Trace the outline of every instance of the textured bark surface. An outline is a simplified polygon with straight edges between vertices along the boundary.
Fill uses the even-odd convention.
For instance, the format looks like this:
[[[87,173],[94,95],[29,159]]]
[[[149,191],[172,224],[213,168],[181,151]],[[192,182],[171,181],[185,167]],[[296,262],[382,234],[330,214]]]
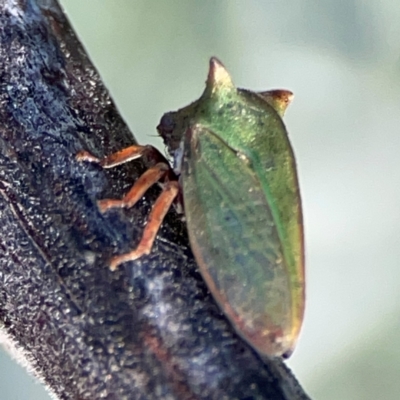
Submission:
[[[308,399],[282,361],[262,360],[235,333],[215,304],[198,272],[189,247],[184,226],[173,211],[169,213],[150,256],[124,265],[116,272],[109,271],[107,264],[111,255],[131,249],[138,241],[149,210],[158,192],[157,188],[152,189],[140,203],[131,210],[113,210],[102,216],[96,207],[96,198],[121,196],[144,170],[145,159],[105,171],[95,165],[77,162],[74,157],[79,150],[85,149],[101,156],[133,143],[133,139],[56,2],[51,0],[0,0],[0,112],[1,116],[0,135],[0,322],[2,330],[19,349],[36,373],[57,397],[65,399]]]

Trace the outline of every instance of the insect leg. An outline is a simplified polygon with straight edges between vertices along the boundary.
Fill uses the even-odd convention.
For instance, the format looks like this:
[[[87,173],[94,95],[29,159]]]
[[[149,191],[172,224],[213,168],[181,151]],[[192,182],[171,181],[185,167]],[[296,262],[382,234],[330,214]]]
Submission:
[[[113,257],[110,263],[110,269],[114,270],[122,263],[135,260],[146,254],[149,254],[159,229],[165,216],[174,200],[177,196],[179,192],[179,183],[176,181],[170,181],[165,184],[162,192],[154,204],[140,242],[135,250],[128,253]]]
[[[150,146],[132,145],[117,152],[105,157],[101,159],[94,156],[90,153],[86,151],[80,151],[75,158],[79,161],[86,161],[96,163],[100,165],[104,168],[111,168],[130,161],[139,158],[143,155],[148,152],[153,151],[154,147]]]
[[[134,260],[145,254],[149,254],[158,231],[167,212],[179,193],[179,184],[176,176],[162,154],[152,146],[147,146],[133,145],[129,147],[105,157],[101,159],[86,151],[79,152],[75,158],[79,161],[86,161],[96,163],[105,168],[111,168],[146,155],[145,164],[149,162],[153,163],[158,162],[148,169],[135,183],[128,193],[121,199],[103,199],[98,201],[98,205],[101,212],[104,212],[112,208],[130,208],[137,202],[152,185],[163,180],[163,190],[154,205],[147,224],[144,230],[142,238],[137,248],[133,251],[119,256],[113,257],[110,263],[110,269],[114,270],[122,263],[127,261]]]
[[[144,172],[125,196],[121,199],[103,199],[98,201],[98,205],[101,212],[103,213],[109,209],[114,208],[129,208],[135,205],[138,200],[143,197],[144,193],[154,184],[156,183],[167,174],[170,169],[169,165],[165,163],[159,163]]]

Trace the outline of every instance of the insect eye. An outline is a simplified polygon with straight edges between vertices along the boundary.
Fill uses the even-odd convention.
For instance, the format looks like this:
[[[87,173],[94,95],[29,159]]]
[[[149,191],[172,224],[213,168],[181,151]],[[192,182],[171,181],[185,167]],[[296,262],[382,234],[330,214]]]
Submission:
[[[159,125],[157,126],[157,130],[162,137],[166,136],[171,134],[174,130],[176,125],[174,119],[172,115],[172,113],[168,113],[164,114],[160,121]]]

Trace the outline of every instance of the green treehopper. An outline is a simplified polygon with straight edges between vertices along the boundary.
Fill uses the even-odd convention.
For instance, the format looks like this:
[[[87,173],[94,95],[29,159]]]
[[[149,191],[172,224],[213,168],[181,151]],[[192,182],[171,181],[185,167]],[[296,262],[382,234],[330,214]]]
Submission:
[[[157,129],[174,161],[173,169],[159,152],[151,146],[131,146],[100,160],[84,150],[77,159],[96,162],[107,169],[149,153],[155,161],[153,166],[141,176],[123,200],[107,199],[98,201],[103,212],[111,208],[133,206],[150,186],[157,182],[164,188],[152,209],[140,243],[134,251],[111,258],[110,268],[115,270],[118,265],[150,253],[160,225],[171,204],[178,198],[183,202],[191,246],[202,275],[215,299],[238,333],[261,355],[289,357],[293,350],[302,324],[305,297],[304,248],[302,214],[295,160],[282,117],[293,95],[287,90],[256,92],[236,88],[225,68],[216,58],[212,58],[204,93],[197,101],[182,109],[164,114]]]

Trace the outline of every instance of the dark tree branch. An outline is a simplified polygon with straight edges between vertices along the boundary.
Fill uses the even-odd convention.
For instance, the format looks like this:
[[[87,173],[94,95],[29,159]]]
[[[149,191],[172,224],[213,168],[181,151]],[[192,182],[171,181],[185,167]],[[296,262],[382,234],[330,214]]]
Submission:
[[[96,205],[96,198],[121,196],[145,168],[140,160],[105,172],[99,166],[76,162],[75,154],[84,148],[100,156],[132,143],[131,136],[94,69],[56,2],[52,0],[0,0],[0,114],[0,316],[2,330],[53,393],[63,399],[308,399],[282,361],[262,360],[236,335],[211,298],[198,272],[189,248],[184,226],[172,211],[167,218],[151,255],[136,262],[123,265],[117,272],[110,272],[107,266],[110,255],[128,250],[137,242],[157,188],[131,210],[115,210],[101,216]]]

